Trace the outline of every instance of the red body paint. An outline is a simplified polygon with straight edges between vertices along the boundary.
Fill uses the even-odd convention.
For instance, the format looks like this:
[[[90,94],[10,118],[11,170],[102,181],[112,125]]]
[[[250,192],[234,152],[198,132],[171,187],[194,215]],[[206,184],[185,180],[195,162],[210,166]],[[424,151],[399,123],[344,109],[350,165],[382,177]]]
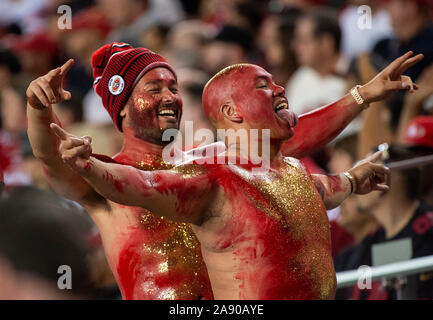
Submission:
[[[113,175],[107,171],[105,173],[104,171],[103,177],[102,177],[104,181],[113,185],[115,185],[114,186],[118,192],[123,193],[122,182],[116,179],[115,179]],[[87,168],[87,163],[86,166]]]
[[[281,151],[284,156],[288,156],[298,158],[304,157],[318,150],[334,139],[355,117],[354,111],[350,108],[352,104],[344,98],[336,102],[300,116],[298,124],[294,129],[294,133],[293,137],[282,145]]]
[[[284,212],[280,209],[272,207],[272,202],[268,195],[232,171],[225,165],[209,165],[210,177],[216,181],[224,190],[225,195],[231,206],[231,215],[225,226],[219,233],[219,240],[214,243],[214,250],[232,249],[234,260],[238,262],[238,271],[234,278],[240,282],[240,299],[314,299],[333,298],[335,294],[335,273],[332,260],[329,226],[324,205],[311,180],[300,187],[315,195],[310,199],[298,199],[300,209],[296,212]],[[298,218],[306,220],[306,228],[300,229],[297,224]],[[305,201],[310,201],[310,208],[317,208],[312,211],[308,209],[304,211]],[[267,207],[274,211],[274,216],[268,214],[262,209]]]
[[[338,192],[345,192],[347,191],[345,187],[344,187],[340,177],[335,175],[328,175],[327,178],[330,186],[329,188],[331,192],[332,193],[330,195],[334,194]]]
[[[127,217],[126,221],[122,219],[114,230],[109,231],[115,234],[113,247],[106,249],[107,257],[124,299],[132,300],[151,299],[213,299],[211,287],[206,268],[201,255],[200,245],[188,225],[176,223],[154,216],[144,209],[136,207],[118,205],[113,203],[112,205],[122,216]],[[119,154],[114,160],[103,156],[93,155],[100,160],[128,165],[136,165],[137,161],[124,154]],[[107,173],[104,178],[113,183],[117,180]],[[189,198],[186,194],[184,200],[181,196],[179,203],[188,203]],[[134,184],[133,180],[127,182]]]
[[[218,231],[219,237],[211,251],[216,251],[230,248],[233,256],[236,273],[234,277],[240,284],[237,298],[244,299],[331,299],[335,297],[336,281],[332,258],[329,225],[324,204],[312,180],[298,162],[293,159],[278,167],[278,148],[274,148],[275,167],[263,177],[241,169],[224,165],[210,166],[211,177],[221,186],[229,206],[227,220],[222,230]],[[271,75],[258,66],[241,64],[224,69],[211,80],[205,88],[203,96],[204,110],[217,127],[227,127],[247,129],[269,129],[272,141],[285,141],[291,138],[296,121],[287,107],[283,88],[274,83]],[[323,134],[324,130],[312,128],[312,124],[325,124],[324,117],[319,116],[326,112],[320,111],[316,114],[315,123],[303,123],[301,132],[298,139],[306,138],[308,145],[293,139],[293,146],[288,153],[282,155],[292,155],[306,153],[307,149],[319,147],[340,130],[351,120]],[[227,102],[231,102],[237,117],[230,123],[226,120],[229,114],[223,114],[221,107]],[[327,119],[332,118],[342,111],[331,107]],[[350,110],[344,102],[345,117]],[[315,134],[308,140],[310,130],[315,130]]]
[[[200,246],[193,249],[185,247],[184,243],[179,242],[179,236],[176,224],[167,220],[155,217],[151,217],[149,223],[130,227],[117,239],[122,243],[118,258],[117,266],[114,270],[124,299],[213,299],[212,293],[207,273],[207,269],[201,259]],[[124,210],[139,216],[145,214],[143,209],[130,207]],[[182,259],[182,255],[190,258],[191,254],[197,255],[196,260],[187,262]]]

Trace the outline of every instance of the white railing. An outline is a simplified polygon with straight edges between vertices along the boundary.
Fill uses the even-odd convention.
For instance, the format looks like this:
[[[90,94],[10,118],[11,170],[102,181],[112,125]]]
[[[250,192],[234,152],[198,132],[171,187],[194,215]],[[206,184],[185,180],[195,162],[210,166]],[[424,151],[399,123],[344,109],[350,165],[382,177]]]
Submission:
[[[371,280],[388,278],[394,278],[398,277],[411,275],[433,270],[433,255],[423,257],[395,263],[379,266],[371,267],[369,274],[371,276]],[[362,276],[358,270],[349,270],[351,271],[337,272],[337,287],[342,288],[354,285],[358,283],[358,281]]]

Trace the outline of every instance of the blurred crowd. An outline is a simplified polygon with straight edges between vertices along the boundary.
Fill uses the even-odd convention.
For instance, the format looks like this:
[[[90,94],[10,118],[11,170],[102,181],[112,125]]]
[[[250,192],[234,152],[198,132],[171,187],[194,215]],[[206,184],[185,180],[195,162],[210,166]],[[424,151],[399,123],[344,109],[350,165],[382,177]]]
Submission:
[[[383,162],[388,163],[433,154],[433,0],[193,0],[0,0],[0,182],[0,190],[4,188],[0,211],[0,298],[120,298],[114,280],[106,263],[97,232],[82,208],[52,193],[45,179],[41,165],[33,155],[26,133],[26,106],[25,91],[31,81],[72,58],[76,61],[65,79],[65,89],[72,93],[72,99],[54,106],[55,112],[65,129],[79,136],[92,135],[94,152],[111,156],[119,151],[122,141],[99,97],[92,88],[93,80],[90,61],[92,53],[104,44],[115,41],[148,48],[162,55],[177,71],[184,108],[183,121],[192,119],[195,129],[212,128],[201,109],[201,96],[204,85],[210,77],[225,66],[243,62],[258,64],[273,74],[275,81],[285,86],[290,107],[299,115],[335,101],[345,95],[354,85],[366,83],[391,61],[410,50],[424,54],[424,60],[405,72],[420,86],[414,93],[397,93],[386,101],[374,103],[344,130],[331,144],[302,161],[313,172],[337,173],[348,170],[357,160],[378,149],[383,150]],[[371,252],[376,243],[409,238],[412,245],[411,258],[433,254],[433,174],[431,166],[424,165],[401,170],[393,170],[390,177],[390,192],[383,193],[375,192],[367,196],[351,196],[338,208],[329,212],[336,271],[352,270],[362,265],[375,265]],[[70,296],[49,288],[58,283],[48,271],[65,261],[65,255],[76,269],[81,282]],[[371,290],[347,289],[339,291],[337,297],[343,299],[391,299],[396,297],[397,283],[374,282]],[[416,298],[433,298],[433,272],[416,275],[414,280],[417,284]],[[70,8],[72,15],[71,28],[63,28],[65,19]]]

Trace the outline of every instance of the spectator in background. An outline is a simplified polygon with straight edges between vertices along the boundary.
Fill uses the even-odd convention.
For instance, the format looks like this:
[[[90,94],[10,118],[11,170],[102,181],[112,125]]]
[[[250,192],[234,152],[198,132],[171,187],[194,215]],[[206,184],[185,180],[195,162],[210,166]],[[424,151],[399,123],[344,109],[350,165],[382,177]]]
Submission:
[[[203,110],[202,103],[202,94],[204,86],[209,79],[206,73],[196,69],[180,68],[182,69],[177,69],[177,73],[179,81],[179,90],[182,94],[183,105],[182,110],[182,117],[179,131],[180,131],[185,139],[186,135],[185,121],[189,121],[189,124],[193,123],[193,133],[194,133],[201,129],[206,129],[211,131],[215,134],[212,136],[216,137],[216,131],[214,126],[210,123]],[[195,140],[194,138],[193,145],[194,146],[188,145],[183,146],[187,149],[194,147],[196,147],[202,143],[210,143],[215,141],[209,141]]]
[[[111,27],[106,15],[100,7],[90,7],[80,11],[73,17],[71,30],[65,30],[62,38],[63,48],[66,55],[74,58],[76,62],[68,74],[66,81],[66,86],[74,98],[74,101],[64,102],[54,109],[60,112],[59,116],[64,117],[67,122],[63,124],[76,134],[81,136],[90,133],[94,134],[95,140],[96,151],[104,154],[113,155],[120,149],[121,143],[120,137],[112,126],[111,118],[103,108],[101,99],[95,92],[93,88],[93,71],[90,64],[92,53],[102,45],[110,32]],[[84,122],[79,122],[81,114]]]
[[[383,40],[377,43],[373,51],[373,55],[381,60],[382,65],[389,63],[402,52],[406,52],[410,50],[423,53],[425,58],[421,63],[409,69],[407,75],[416,81],[426,67],[433,63],[433,26],[431,18],[431,12],[433,8],[433,0],[381,0],[385,3],[385,7],[389,13],[393,30],[394,37]],[[401,92],[387,101],[387,105],[391,112],[391,126],[394,131],[399,120],[405,97],[405,93]]]
[[[66,56],[74,58],[76,62],[68,75],[67,82],[67,87],[73,95],[81,97],[94,91],[92,88],[93,80],[91,67],[89,65],[92,53],[103,44],[110,31],[110,25],[106,17],[99,8],[89,8],[82,10],[73,16],[72,25],[72,29],[68,29],[64,30],[62,39],[63,49]],[[100,107],[102,104],[93,106],[95,109]],[[97,100],[92,102],[96,104]]]
[[[75,210],[67,207],[57,196],[28,187],[15,189],[8,199],[0,201],[0,299],[71,299],[90,298],[93,294],[86,260],[90,251],[87,239],[89,235],[91,225],[88,219]],[[72,273],[72,290],[59,290],[58,285],[58,280],[65,272],[58,274],[58,268],[63,265],[70,266]],[[65,284],[64,280],[59,282]]]
[[[294,8],[288,8],[280,12],[269,15],[263,22],[260,28],[257,41],[260,49],[263,52],[266,63],[268,65],[267,69],[270,70],[274,77],[276,83],[287,83],[292,75],[298,67],[294,50],[292,45],[296,20],[301,13],[300,9]]]
[[[167,37],[170,30],[170,28],[163,24],[157,24],[148,28],[143,32],[141,41],[146,47],[155,52],[162,52],[165,46],[167,41]]]
[[[306,14],[299,19],[296,24],[294,46],[297,60],[300,66],[287,84],[287,96],[290,106],[295,113],[300,114],[304,113],[337,100],[347,92],[345,77],[341,75],[346,72],[345,67],[342,67],[342,58],[340,53],[341,39],[341,31],[337,21],[335,12],[322,10]]]
[[[203,62],[201,52],[206,41],[204,40],[215,37],[217,30],[212,26],[198,19],[193,19],[191,20],[186,20],[178,23],[175,28],[172,28],[169,32],[167,38],[167,43],[163,51],[168,60],[173,64],[175,68],[194,68],[201,69]]]
[[[267,0],[238,0],[236,1],[227,1],[227,6],[229,10],[227,10],[226,14],[223,18],[223,22],[221,25],[217,25],[218,28],[226,24],[236,26],[240,28],[250,30],[254,34],[256,34],[261,24],[266,13]]]
[[[249,58],[251,53],[254,49],[253,37],[249,30],[230,25],[225,25],[216,36],[207,42],[203,49],[203,67],[211,76],[223,68],[233,64],[244,63],[242,62],[251,61]]]
[[[433,0],[382,0],[386,5],[385,7],[389,13],[393,30],[394,37],[378,42],[374,49],[374,53],[377,54],[387,63],[391,62],[403,52],[411,51],[418,52],[422,52],[425,58],[422,62],[409,69],[407,75],[416,81],[419,76],[424,69],[433,62],[433,47],[431,44],[433,41],[433,25],[431,19],[431,11],[433,7]]]
[[[335,262],[336,272],[355,269],[362,265],[372,266],[372,245],[399,239],[410,238],[412,243],[412,259],[433,254],[433,207],[421,199],[430,190],[432,183],[432,166],[416,167],[400,170],[392,170],[390,176],[390,190],[386,192],[376,192],[359,198],[358,205],[361,210],[372,215],[381,227],[377,232],[366,237],[359,245],[349,248],[339,255]],[[384,153],[386,163],[404,160],[433,153],[433,148],[417,145],[392,145]],[[364,290],[360,291],[357,287],[353,288],[353,292],[346,291],[346,298],[351,297],[355,299],[396,299],[396,293],[394,288],[383,288],[378,281],[373,281],[373,290]],[[433,272],[416,275],[417,290],[416,299],[433,299]]]
[[[5,26],[14,24],[18,25],[21,30],[25,33],[32,33],[40,31],[44,29],[43,17],[41,16],[41,12],[48,7],[50,0],[41,0],[37,1],[31,0],[2,0],[0,3],[0,25]]]
[[[409,124],[416,116],[421,115],[428,115],[433,120],[433,63],[423,71],[419,78],[417,82],[419,89],[412,94],[405,96],[402,113],[400,117],[397,132],[397,141],[403,142],[405,137],[405,133]]]
[[[419,145],[428,147],[433,149],[433,116],[429,115],[430,116],[420,116],[416,117],[408,123],[406,128],[405,133],[401,141],[405,144],[412,145]],[[430,188],[426,194],[424,200],[433,206],[433,188]],[[430,184],[433,185],[433,181],[429,181]]]
[[[71,92],[75,99],[82,100],[82,112],[85,121],[92,125],[98,125],[111,124],[111,119],[107,112],[101,112],[102,103],[100,97],[93,91],[93,69],[89,67],[92,53],[102,45],[111,29],[106,17],[98,7],[93,7],[81,11],[74,16],[72,23],[73,28],[70,30],[65,30],[62,40],[66,55],[75,58],[76,62],[68,74],[66,86]],[[79,105],[75,104],[78,109]]]
[[[21,66],[15,54],[11,50],[2,49],[0,52],[0,154],[0,169],[3,173],[3,181],[7,184],[8,188],[19,185],[27,185],[32,183],[31,176],[23,168],[23,156],[21,150],[22,143],[26,138],[26,126],[25,103],[24,99],[19,90],[16,89],[15,77],[21,70]]]
[[[341,31],[338,22],[336,12],[332,10],[321,9],[317,9],[303,15],[297,20],[295,30],[294,47],[297,61],[300,66],[290,79],[286,87],[287,97],[290,107],[295,113],[299,115],[336,101],[347,92],[352,85],[348,86],[345,76],[347,67],[343,58],[340,53],[341,41]],[[357,117],[343,131],[339,136],[345,136],[356,132],[360,126],[360,121]],[[320,167],[325,168],[326,161],[322,150],[313,155],[315,161]],[[308,164],[304,160],[303,164]]]
[[[142,46],[142,35],[145,30],[150,27],[157,24],[171,25],[179,21],[182,17],[182,8],[180,4],[177,0],[96,0],[107,15],[109,20],[113,26],[113,30],[106,41],[125,42],[135,46]]]
[[[358,200],[359,196],[353,195],[349,197],[337,208],[328,212],[328,216],[331,224],[331,240],[333,256],[334,258],[343,250],[349,246],[360,243],[368,234],[376,230],[379,227],[373,217],[363,212],[358,206]],[[352,134],[348,136],[337,138],[335,142],[328,147],[330,155],[330,159],[328,163],[328,171],[333,174],[346,171],[355,165],[357,157],[357,134]]]
[[[4,49],[0,49],[0,121],[2,130],[12,133],[17,134],[25,130],[25,106],[23,97],[17,91],[13,82],[13,76],[18,74],[21,70],[21,66],[16,56],[12,51]]]
[[[53,105],[53,109],[60,122],[64,128],[70,128],[75,125],[81,122],[83,118],[82,115],[82,105],[81,101],[72,96],[71,100],[66,101]]]
[[[342,32],[342,53],[346,58],[351,60],[356,58],[361,53],[371,51],[377,42],[392,36],[392,28],[389,14],[383,7],[383,1],[361,0],[355,0],[342,11],[339,18],[339,21]],[[362,11],[359,12],[359,7],[364,5],[370,7],[372,15],[371,18],[371,27],[360,28],[359,22],[364,22],[366,12]]]
[[[13,48],[19,60],[26,79],[22,79],[26,82],[31,81],[31,79],[46,73],[56,64],[59,58],[59,51],[58,44],[48,36],[42,32],[40,33],[25,35],[17,39],[13,46]]]

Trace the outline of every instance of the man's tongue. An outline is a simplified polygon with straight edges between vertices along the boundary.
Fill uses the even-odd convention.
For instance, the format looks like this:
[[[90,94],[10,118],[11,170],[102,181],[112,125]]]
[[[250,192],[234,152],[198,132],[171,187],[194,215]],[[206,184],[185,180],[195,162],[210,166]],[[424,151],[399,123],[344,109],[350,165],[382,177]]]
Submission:
[[[277,115],[281,118],[287,121],[290,127],[292,127],[296,126],[297,122],[297,117],[293,112],[288,110],[289,109],[282,109],[277,111]]]

